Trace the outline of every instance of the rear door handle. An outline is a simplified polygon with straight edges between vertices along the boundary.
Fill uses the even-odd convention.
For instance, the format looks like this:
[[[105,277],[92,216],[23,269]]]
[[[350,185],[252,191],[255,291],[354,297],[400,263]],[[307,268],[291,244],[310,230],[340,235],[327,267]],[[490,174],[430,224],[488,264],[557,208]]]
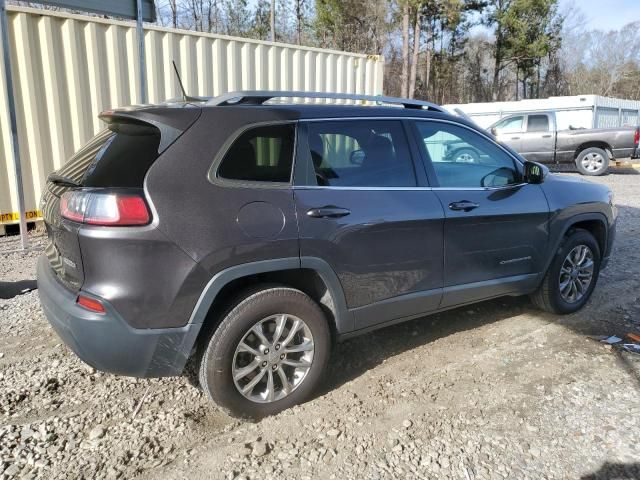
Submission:
[[[449,209],[457,211],[463,211],[467,212],[479,207],[480,205],[477,203],[472,202],[464,200],[457,202],[453,202],[449,204]]]
[[[547,135],[542,135],[542,138],[550,138],[553,136],[550,134],[545,134]]]
[[[520,139],[520,137],[511,137],[511,140],[516,140]]]
[[[346,216],[350,214],[350,210],[343,208],[331,205],[327,206],[312,208],[307,211],[307,216],[314,218],[338,218]]]

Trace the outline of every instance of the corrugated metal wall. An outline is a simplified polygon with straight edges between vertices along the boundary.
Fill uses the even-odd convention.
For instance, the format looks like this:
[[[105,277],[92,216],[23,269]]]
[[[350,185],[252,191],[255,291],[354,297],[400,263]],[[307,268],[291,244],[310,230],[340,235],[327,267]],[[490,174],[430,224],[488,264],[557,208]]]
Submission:
[[[105,109],[139,103],[139,79],[135,24],[26,8],[8,7],[12,62],[26,203],[29,218],[34,215],[47,173],[58,168],[102,127],[97,115]],[[179,89],[171,62],[175,59],[188,94],[212,96],[234,90],[255,89],[272,89],[382,94],[383,58],[363,55],[147,26],[145,32],[148,91],[149,102],[154,103],[179,96]],[[11,152],[4,72],[2,72],[0,107],[0,223],[12,223],[18,210]]]

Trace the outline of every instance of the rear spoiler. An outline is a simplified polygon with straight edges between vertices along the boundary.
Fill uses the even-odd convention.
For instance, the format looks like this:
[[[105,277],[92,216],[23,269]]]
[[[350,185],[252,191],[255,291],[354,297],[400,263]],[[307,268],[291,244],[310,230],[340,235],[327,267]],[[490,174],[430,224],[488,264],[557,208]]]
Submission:
[[[142,126],[146,125],[154,127],[160,132],[161,137],[158,152],[160,154],[165,150],[198,119],[201,113],[201,108],[197,107],[192,104],[183,104],[179,107],[169,106],[133,108],[107,110],[100,113],[99,118],[109,125],[122,124],[137,125]]]

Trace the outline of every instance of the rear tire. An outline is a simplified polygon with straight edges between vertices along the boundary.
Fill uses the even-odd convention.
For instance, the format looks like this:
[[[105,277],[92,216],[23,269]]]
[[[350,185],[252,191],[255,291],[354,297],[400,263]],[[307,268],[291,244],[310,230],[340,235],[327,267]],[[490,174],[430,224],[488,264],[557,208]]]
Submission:
[[[328,362],[331,346],[331,336],[325,315],[317,304],[300,290],[284,287],[265,287],[246,296],[229,312],[204,344],[199,371],[200,385],[208,397],[233,416],[255,419],[274,414],[307,400],[318,385]]]
[[[581,151],[576,158],[576,167],[581,174],[591,176],[597,176],[605,174],[609,167],[609,156],[607,151],[603,149],[594,147],[590,147]]]
[[[591,233],[582,229],[575,229],[568,233],[556,253],[542,283],[536,292],[531,295],[531,299],[535,306],[550,313],[561,314],[569,314],[580,310],[588,301],[598,280],[601,258],[599,245]],[[588,277],[589,283],[585,284]],[[584,259],[581,258],[584,252]]]

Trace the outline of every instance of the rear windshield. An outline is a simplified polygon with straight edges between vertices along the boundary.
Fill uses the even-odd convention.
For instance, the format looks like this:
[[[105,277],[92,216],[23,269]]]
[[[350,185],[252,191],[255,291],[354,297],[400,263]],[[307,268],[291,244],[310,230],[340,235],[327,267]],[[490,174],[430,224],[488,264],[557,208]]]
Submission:
[[[75,154],[69,160],[57,173],[85,187],[142,187],[145,175],[150,167],[159,156],[159,148],[161,137],[160,131],[155,127],[146,124],[112,123],[109,127],[99,133]]]

